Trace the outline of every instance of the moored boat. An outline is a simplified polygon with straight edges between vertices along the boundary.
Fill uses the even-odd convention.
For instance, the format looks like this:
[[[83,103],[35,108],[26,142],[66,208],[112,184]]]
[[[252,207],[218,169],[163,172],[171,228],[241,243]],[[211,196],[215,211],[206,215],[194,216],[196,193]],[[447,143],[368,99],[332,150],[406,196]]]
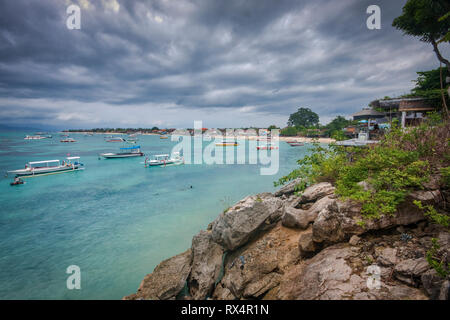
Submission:
[[[274,150],[279,149],[279,147],[275,145],[268,143],[270,144],[265,145],[257,146],[257,150]]]
[[[120,137],[116,138],[112,138],[105,141],[107,142],[125,142],[125,139],[124,139]]]
[[[174,152],[171,157],[169,154],[154,155],[151,159],[146,158],[145,161],[145,167],[150,166],[156,166],[177,165],[182,164],[184,163],[184,159],[180,154],[179,152]]]
[[[140,147],[141,146],[133,146],[135,147],[121,148],[120,147],[121,152],[117,153],[103,153],[99,155],[107,159],[116,158],[124,158],[135,157],[144,156],[144,153],[141,152]]]
[[[68,143],[76,142],[76,140],[72,138],[68,137],[70,138],[66,138],[59,141],[61,142],[66,143]]]
[[[13,170],[7,172],[18,176],[32,176],[45,174],[56,173],[60,173],[68,171],[73,171],[82,169],[83,165],[77,161],[81,158],[77,156],[75,157],[67,157],[64,161],[56,160],[50,160],[30,162],[26,164],[24,169]]]
[[[291,147],[304,146],[304,143],[300,142],[292,142],[294,143],[289,143],[289,144]]]
[[[25,140],[40,140],[49,138],[49,137],[38,135],[31,136],[27,135],[24,139]]]
[[[224,141],[216,143],[215,145],[218,146],[224,146],[222,147],[231,146],[237,146],[239,145],[238,142],[234,141],[230,141],[224,140]]]

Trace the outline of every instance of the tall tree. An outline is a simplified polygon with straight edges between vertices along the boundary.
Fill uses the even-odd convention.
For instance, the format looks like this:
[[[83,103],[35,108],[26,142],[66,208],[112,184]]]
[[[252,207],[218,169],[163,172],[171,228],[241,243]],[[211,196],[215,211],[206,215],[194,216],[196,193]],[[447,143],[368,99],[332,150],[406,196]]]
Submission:
[[[338,132],[342,131],[342,129],[346,127],[352,123],[352,121],[350,120],[344,119],[346,118],[342,116],[338,116],[325,126],[327,136],[331,136],[334,132],[338,131]]]
[[[309,128],[307,127],[317,126],[319,122],[319,116],[308,108],[299,108],[296,112],[290,115],[288,122],[288,126],[304,127]]]
[[[408,0],[403,8],[402,15],[394,19],[393,24],[392,25],[406,34],[411,36],[420,37],[420,40],[424,42],[431,43],[434,51],[439,61],[447,66],[447,68],[450,72],[450,61],[443,57],[438,47],[438,43],[449,42],[449,39],[445,36],[448,34],[450,27],[450,18],[446,17],[446,13],[450,11],[450,0]]]

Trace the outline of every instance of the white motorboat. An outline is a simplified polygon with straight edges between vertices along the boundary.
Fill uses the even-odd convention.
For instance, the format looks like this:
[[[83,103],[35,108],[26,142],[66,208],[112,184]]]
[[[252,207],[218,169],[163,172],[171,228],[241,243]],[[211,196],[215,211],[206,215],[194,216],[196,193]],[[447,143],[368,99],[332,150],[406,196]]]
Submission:
[[[150,166],[156,166],[177,165],[182,164],[184,163],[184,159],[180,154],[179,152],[174,152],[171,158],[169,154],[154,155],[152,159],[150,159],[146,158],[145,163],[145,167]]]
[[[25,140],[37,140],[46,139],[49,137],[43,136],[38,135],[32,136],[27,135],[24,139]]]
[[[99,155],[107,159],[112,158],[120,158],[137,157],[142,156],[145,154],[141,152],[140,147],[141,146],[133,146],[135,147],[121,148],[120,147],[121,152],[117,153],[103,153]]]
[[[67,157],[64,161],[56,160],[48,160],[42,161],[30,162],[26,164],[24,169],[13,170],[7,172],[18,176],[31,176],[47,174],[55,173],[59,173],[84,169],[82,164],[78,162],[79,157]]]

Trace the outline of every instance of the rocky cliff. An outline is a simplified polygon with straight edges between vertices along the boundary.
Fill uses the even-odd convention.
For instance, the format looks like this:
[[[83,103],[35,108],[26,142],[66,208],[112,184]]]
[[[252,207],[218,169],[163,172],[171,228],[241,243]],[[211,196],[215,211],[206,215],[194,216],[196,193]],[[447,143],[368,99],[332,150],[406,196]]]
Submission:
[[[358,203],[340,200],[335,196],[333,186],[328,183],[319,183],[308,188],[298,197],[294,192],[296,180],[273,194],[265,193],[247,197],[219,215],[208,227],[193,238],[191,248],[185,252],[161,262],[152,273],[146,276],[135,294],[131,294],[123,299],[445,299],[449,298],[450,277],[443,278],[426,261],[426,253],[432,246],[432,238],[438,238],[439,255],[450,262],[450,234],[447,229],[428,222],[421,211],[411,203],[414,199],[426,204],[449,207],[449,197],[436,184],[425,190],[413,192],[400,207],[397,214],[366,222],[363,228],[359,222],[363,220]]]

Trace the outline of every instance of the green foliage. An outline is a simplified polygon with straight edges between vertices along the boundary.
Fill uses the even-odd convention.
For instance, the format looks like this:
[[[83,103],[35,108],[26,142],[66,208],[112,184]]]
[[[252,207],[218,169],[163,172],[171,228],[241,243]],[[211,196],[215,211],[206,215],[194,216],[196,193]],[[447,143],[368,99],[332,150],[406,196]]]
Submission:
[[[448,106],[450,103],[448,93],[446,89],[441,90],[440,79],[440,68],[429,70],[430,71],[417,72],[418,76],[416,80],[413,80],[416,84],[409,94],[404,95],[401,97],[421,97],[427,99],[428,104],[433,107],[437,107],[441,109],[443,104],[442,99],[442,94],[443,92]],[[444,88],[445,86],[445,80],[447,76],[450,76],[450,73],[447,68],[442,68],[442,75],[444,82]]]
[[[295,127],[286,127],[280,131],[280,135],[283,136],[296,136],[298,132],[297,128]]]
[[[450,217],[447,215],[436,212],[438,211],[431,205],[423,205],[421,201],[415,200],[412,202],[420,209],[424,211],[424,215],[434,222],[445,227],[449,227],[450,225]]]
[[[336,130],[331,133],[331,138],[335,139],[337,141],[341,141],[347,139],[347,138],[342,130]]]
[[[445,278],[449,275],[450,265],[450,264],[445,265],[445,257],[439,252],[440,250],[440,246],[436,238],[432,238],[432,247],[427,251],[426,256],[427,261],[432,268],[442,277]]]
[[[402,15],[398,17],[394,20],[392,25],[396,28],[403,31],[405,34],[413,36],[420,37],[420,40],[426,42],[437,41],[446,35],[450,28],[450,19],[440,19],[444,13],[450,11],[450,2],[447,0],[408,0],[403,8]]]
[[[278,129],[280,128],[274,125],[270,125],[268,128],[269,131],[273,129]]]
[[[311,153],[298,161],[299,167],[286,176],[278,180],[274,185],[280,185],[296,178],[301,177],[305,187],[315,183],[326,181],[333,183],[336,188],[336,194],[342,198],[355,200],[362,204],[362,212],[365,218],[378,218],[382,216],[395,214],[398,206],[411,191],[419,189],[427,182],[431,171],[436,171],[436,167],[448,166],[449,158],[445,155],[449,153],[448,142],[450,135],[450,123],[433,124],[427,123],[404,132],[394,121],[391,129],[378,144],[367,147],[343,147],[332,144],[326,148],[315,143]],[[445,224],[445,219],[431,209],[427,211],[430,219]]]
[[[290,115],[288,122],[288,126],[293,127],[291,126],[295,126],[299,127],[302,126],[308,128],[308,127],[317,126],[319,123],[319,116],[308,108],[299,108],[296,112]]]
[[[440,68],[427,71],[417,72],[418,77],[415,81],[416,85],[412,92],[413,93],[424,91],[438,89],[439,91],[441,87],[440,84]],[[442,68],[442,75],[443,79],[449,76],[449,72],[446,68]]]
[[[450,166],[448,166],[440,169],[442,177],[442,180],[446,187],[450,188]]]
[[[339,137],[339,133],[336,132],[342,132],[343,127],[344,128],[351,124],[352,124],[353,121],[345,119],[346,118],[342,116],[338,116],[325,126],[326,131],[325,132],[327,136],[331,136],[336,135]],[[342,137],[345,138],[345,135],[342,133]],[[344,140],[342,139],[338,139],[334,138],[337,140]]]

